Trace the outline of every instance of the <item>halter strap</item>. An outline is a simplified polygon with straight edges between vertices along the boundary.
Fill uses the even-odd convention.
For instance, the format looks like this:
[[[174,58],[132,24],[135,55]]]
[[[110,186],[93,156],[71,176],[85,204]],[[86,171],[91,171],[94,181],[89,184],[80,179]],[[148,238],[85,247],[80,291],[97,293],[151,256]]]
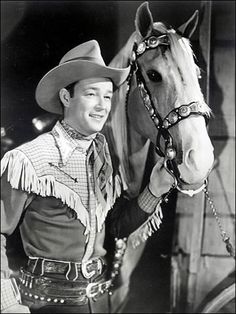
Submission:
[[[147,87],[137,60],[147,49],[154,49],[161,45],[165,45],[170,46],[169,37],[165,34],[158,37],[153,35],[145,39],[140,44],[134,43],[131,61],[131,68],[130,73],[127,79],[128,83],[128,88],[126,98],[127,103],[132,78],[135,73],[139,90],[143,103],[149,114],[149,115],[158,131],[156,142],[156,151],[160,156],[165,158],[164,165],[166,169],[173,177],[176,183],[176,187],[182,182],[176,159],[176,151],[171,134],[170,135],[169,129],[176,124],[192,115],[202,115],[207,121],[208,117],[207,114],[203,111],[203,107],[201,103],[197,101],[193,101],[188,104],[184,104],[170,111],[163,120],[153,103],[150,92]],[[160,142],[162,136],[165,143],[165,147],[163,152]]]
[[[165,152],[168,147],[173,146],[173,139],[171,135],[168,131],[171,127],[175,125],[182,120],[187,118],[191,115],[201,115],[206,117],[206,115],[202,108],[203,107],[201,103],[196,101],[193,101],[188,104],[184,104],[172,110],[168,113],[163,120],[153,103],[150,93],[147,87],[139,66],[135,60],[136,65],[136,69],[135,73],[137,78],[138,86],[143,103],[149,114],[149,115],[158,131],[156,145],[157,143],[157,151],[162,157],[167,154],[163,152],[160,154],[161,149],[160,144],[161,135],[163,137],[166,143]]]
[[[137,57],[141,55],[148,49],[154,49],[160,45],[165,45],[169,46],[170,44],[168,36],[165,33],[164,35],[158,36],[152,35],[146,39],[139,43],[135,51]]]

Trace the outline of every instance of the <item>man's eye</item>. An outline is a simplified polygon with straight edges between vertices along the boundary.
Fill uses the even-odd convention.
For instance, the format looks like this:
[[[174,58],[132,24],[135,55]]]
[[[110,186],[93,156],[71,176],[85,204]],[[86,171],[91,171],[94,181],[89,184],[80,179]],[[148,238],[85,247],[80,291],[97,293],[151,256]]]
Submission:
[[[110,96],[104,96],[105,99],[110,100],[111,100],[112,97]]]
[[[86,94],[88,96],[95,96],[95,93],[91,92]]]

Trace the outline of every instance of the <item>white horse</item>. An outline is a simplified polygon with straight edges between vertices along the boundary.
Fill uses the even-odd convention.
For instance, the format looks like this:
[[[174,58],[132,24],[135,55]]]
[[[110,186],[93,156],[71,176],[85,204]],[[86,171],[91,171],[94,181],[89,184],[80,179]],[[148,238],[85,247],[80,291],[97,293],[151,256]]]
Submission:
[[[155,160],[162,158],[167,171],[175,178],[175,187],[182,192],[192,195],[203,189],[205,180],[209,175],[214,161],[213,148],[207,132],[206,121],[210,117],[211,110],[205,102],[199,83],[200,70],[195,62],[189,39],[196,27],[198,20],[198,11],[191,18],[177,30],[168,27],[160,22],[154,22],[146,1],[137,10],[135,22],[135,31],[129,38],[126,44],[111,62],[110,66],[121,68],[131,64],[130,78],[114,93],[114,102],[106,133],[115,166],[119,168],[127,195],[131,198],[138,195],[141,190],[143,178],[146,170],[146,163],[150,142],[156,149]],[[142,226],[129,237],[126,252],[124,257],[120,275],[122,284],[120,288],[116,290],[112,297],[113,311],[118,311],[118,307],[128,294],[130,277],[142,254],[147,237],[159,227],[149,219],[148,226]]]

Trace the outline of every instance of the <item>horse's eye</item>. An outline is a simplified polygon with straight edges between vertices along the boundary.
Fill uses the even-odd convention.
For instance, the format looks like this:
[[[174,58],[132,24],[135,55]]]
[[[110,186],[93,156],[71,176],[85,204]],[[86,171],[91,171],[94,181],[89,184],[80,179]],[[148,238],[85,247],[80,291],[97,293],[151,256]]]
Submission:
[[[149,79],[154,82],[160,82],[162,81],[162,77],[161,74],[154,70],[149,70],[147,73]]]

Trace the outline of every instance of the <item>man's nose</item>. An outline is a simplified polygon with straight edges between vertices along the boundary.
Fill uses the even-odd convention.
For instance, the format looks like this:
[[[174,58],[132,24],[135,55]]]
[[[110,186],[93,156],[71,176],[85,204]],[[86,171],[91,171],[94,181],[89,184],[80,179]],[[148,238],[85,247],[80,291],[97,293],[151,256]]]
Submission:
[[[95,107],[97,110],[101,110],[105,109],[107,105],[106,106],[106,102],[104,98],[105,97],[100,96],[98,99],[97,103]]]

